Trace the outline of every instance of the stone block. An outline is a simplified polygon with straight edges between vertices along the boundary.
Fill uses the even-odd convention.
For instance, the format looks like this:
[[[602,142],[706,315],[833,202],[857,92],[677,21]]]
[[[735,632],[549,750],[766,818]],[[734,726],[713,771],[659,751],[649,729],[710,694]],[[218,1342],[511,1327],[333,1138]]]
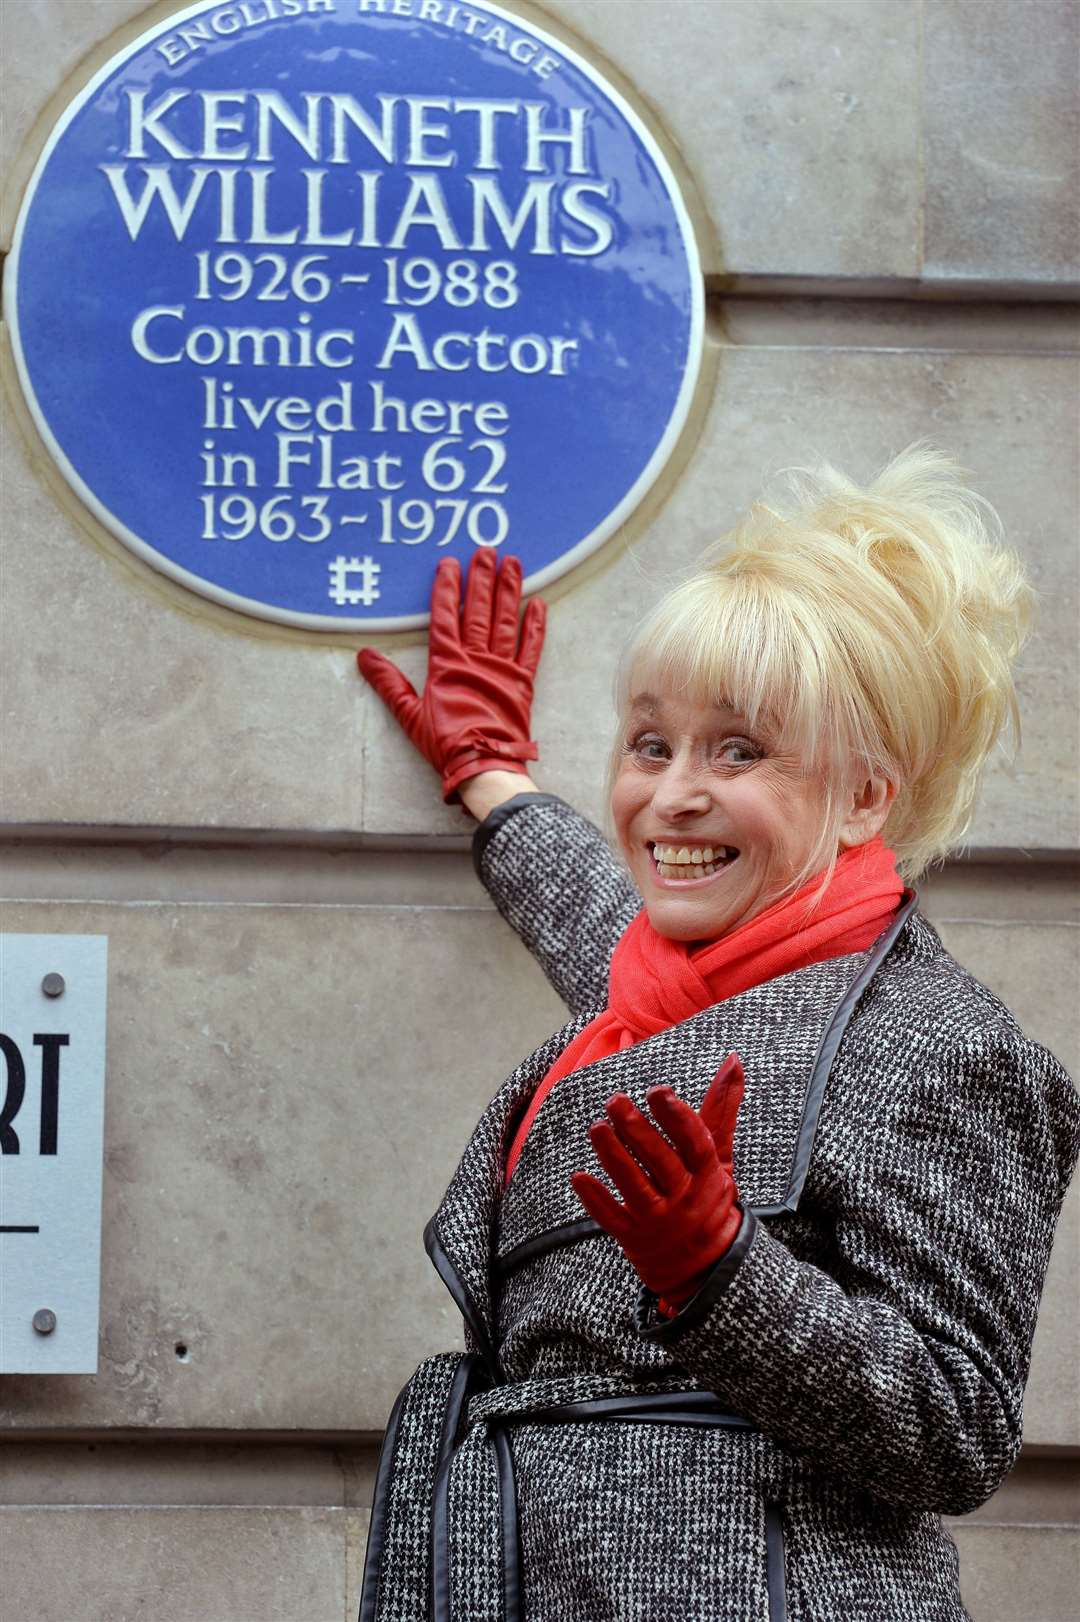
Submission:
[[[0,1510],[0,1537],[3,1541],[5,1595],[18,1595],[18,1622],[62,1622],[90,1616],[86,1603],[92,1603],[94,1622],[127,1622],[144,1615],[161,1622],[251,1622],[252,1617],[283,1622],[335,1622],[356,1614],[359,1586],[356,1550],[362,1562],[368,1515],[366,1511],[314,1507],[229,1509],[164,1506],[129,1508],[40,1508]]]
[[[159,595],[148,568],[136,574],[97,550],[42,490],[18,436],[9,435],[1,676],[5,690],[5,818],[8,825],[233,829],[459,840],[468,832],[460,811],[439,804],[434,777],[356,676],[348,646],[281,639],[242,616],[207,613],[193,594]],[[863,475],[915,436],[927,432],[972,467],[976,486],[995,503],[1042,596],[1039,628],[1021,666],[1025,748],[1017,775],[1002,765],[991,770],[971,838],[974,847],[1075,850],[1079,824],[1074,718],[1077,692],[1074,424],[1075,361],[1063,355],[899,354],[885,350],[748,348],[724,352],[712,411],[689,469],[640,539],[613,545],[553,590],[550,635],[537,690],[538,782],[602,817],[602,780],[613,726],[610,693],[618,652],[637,619],[684,567],[755,498],[772,470],[822,454]],[[399,648],[405,673],[422,679],[425,651]],[[42,693],[49,693],[49,728],[41,725]]]
[[[60,492],[53,472],[43,486],[36,455],[9,421],[0,446],[3,505],[0,677],[4,695],[4,823],[222,829],[238,826],[329,832],[361,826],[364,706],[350,648],[338,638],[322,644],[273,635],[252,618],[224,612],[171,584],[116,545],[104,551],[79,524],[74,497]]]
[[[157,1507],[0,1510],[6,1592],[20,1595],[19,1622],[63,1622],[86,1615],[87,1595],[93,1596],[95,1622],[127,1622],[144,1611],[158,1622],[188,1622],[195,1617],[221,1622],[248,1622],[255,1616],[287,1622],[334,1622],[356,1616],[367,1531],[367,1511],[327,1508],[195,1508]],[[1077,1534],[1070,1525],[1003,1525],[969,1519],[949,1523],[960,1552],[962,1593],[974,1622],[1014,1622],[1022,1616],[1042,1622],[1073,1622],[1078,1571]]]
[[[1080,110],[1074,76],[1077,20],[1067,0],[1039,0],[1038,50],[1031,40],[1028,0],[939,0],[925,10],[865,0],[855,10],[847,0],[727,0],[722,7],[689,0],[673,8],[663,0],[551,0],[533,13],[552,22],[658,115],[693,177],[713,230],[705,232],[706,270],[744,280],[842,280],[1027,283],[1051,289],[1055,279],[1080,277],[1076,154]],[[0,169],[9,179],[4,211],[4,242],[8,241],[34,123],[70,73],[88,59],[97,65],[114,44],[170,11],[139,0],[43,0],[4,7],[6,116],[0,144]],[[922,257],[925,162],[925,266]]]
[[[1080,282],[1080,90],[1076,70],[1080,39],[1080,14],[1069,0],[935,0],[924,9],[926,202],[924,275],[929,282],[1022,282],[1052,291],[1055,282]]]
[[[486,904],[443,906],[159,903],[6,902],[2,927],[11,931],[103,933],[110,937],[110,1000],[104,1203],[101,1362],[97,1377],[11,1377],[4,1382],[0,1425],[10,1433],[112,1428],[373,1434],[381,1431],[396,1391],[423,1355],[461,1343],[458,1316],[423,1253],[420,1236],[484,1102],[520,1057],[563,1022],[565,1011],[523,949]],[[1027,1441],[1076,1446],[1075,1306],[1069,1280],[1077,1251],[1075,1195],[1060,1235],[1044,1302],[1027,1412]],[[963,925],[962,956],[990,979],[978,956],[979,926]],[[363,1501],[372,1461],[357,1463],[345,1502]],[[17,1479],[0,1487],[0,1502],[19,1491]],[[184,1467],[195,1482],[199,1461],[193,1453]],[[229,1466],[221,1469],[223,1493],[231,1493]]]
[[[353,669],[351,639],[304,636],[226,612],[165,580],[116,545],[89,538],[85,518],[15,428],[4,444],[5,543],[0,674],[4,689],[5,820],[9,826],[277,831],[306,838],[362,835],[381,841],[460,840],[468,828],[459,810],[440,806],[431,770],[413,754]],[[810,350],[758,340],[723,352],[714,403],[695,456],[656,517],[630,539],[617,540],[550,592],[553,609],[548,651],[539,678],[536,727],[544,752],[536,777],[596,816],[612,720],[608,696],[617,650],[633,623],[675,573],[755,495],[769,470],[820,452],[863,473],[910,439],[927,432],[971,463],[977,483],[999,506],[1043,596],[1041,629],[1025,659],[1022,689],[1028,745],[1019,776],[993,770],[971,838],[976,847],[1075,849],[1079,826],[1076,749],[1075,361],[1061,354],[902,353],[900,331],[884,347],[866,350],[864,326],[852,313],[847,337],[834,311],[828,346]],[[713,91],[710,76],[678,74],[680,95],[666,79],[688,52],[701,61],[712,29],[721,31],[717,59],[740,63],[739,84],[771,69],[754,29],[778,52],[803,51],[799,93],[815,96],[832,71],[808,72],[816,51],[828,65],[865,50],[894,121],[903,124],[887,67],[916,14],[873,0],[854,25],[847,0],[780,0],[715,8],[585,0],[560,12],[616,58],[625,51],[634,75],[661,74],[647,94],[675,112]],[[49,64],[39,29],[70,24],[73,39],[132,18],[129,0],[98,0],[90,7],[9,8],[12,44],[43,73]],[[415,681],[422,678],[426,654],[415,638],[380,638]],[[903,213],[879,200],[878,215],[890,223]],[[731,159],[720,129],[708,149]],[[858,240],[879,239],[860,224]],[[40,724],[47,693],[50,725]]]
[[[0,9],[0,52],[4,65],[5,116],[0,131],[0,183],[3,187],[3,208],[0,223],[0,241],[7,250],[23,186],[27,177],[28,139],[51,98],[86,57],[99,55],[103,42],[146,11],[145,0],[16,0]]]
[[[1035,1622],[1075,1622],[1077,1589],[1080,1582],[1080,1545],[1075,1528],[1044,1526],[1014,1527],[989,1526],[964,1522],[951,1522],[950,1529],[959,1549],[961,1591],[967,1608],[975,1622],[1017,1622],[1020,1617]]]
[[[103,1226],[101,1358],[97,1376],[9,1377],[0,1396],[0,1428],[57,1434],[71,1427],[378,1434],[399,1389],[423,1355],[461,1345],[460,1317],[423,1251],[422,1234],[484,1104],[520,1058],[566,1020],[566,1012],[526,953],[488,907],[108,905],[7,903],[2,916],[5,931],[103,933],[111,940]]]
[[[373,1449],[262,1444],[257,1446],[205,1444],[92,1441],[21,1442],[8,1434],[0,1444],[0,1506],[65,1505],[103,1507],[150,1506],[268,1506],[369,1507]]]
[[[916,8],[869,0],[727,0],[721,5],[653,0],[548,0],[547,10],[603,53],[662,118],[693,175],[720,243],[706,261],[707,271],[741,279],[795,277],[913,279],[919,274],[921,180],[919,156],[919,14]]]

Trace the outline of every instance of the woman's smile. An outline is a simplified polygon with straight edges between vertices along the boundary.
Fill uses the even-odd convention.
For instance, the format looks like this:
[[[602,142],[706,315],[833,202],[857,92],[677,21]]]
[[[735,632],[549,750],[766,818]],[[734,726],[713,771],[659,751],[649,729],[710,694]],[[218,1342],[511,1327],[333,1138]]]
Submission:
[[[656,883],[663,885],[685,887],[701,885],[730,868],[738,856],[738,851],[720,843],[690,846],[680,843],[655,841],[649,843]]]

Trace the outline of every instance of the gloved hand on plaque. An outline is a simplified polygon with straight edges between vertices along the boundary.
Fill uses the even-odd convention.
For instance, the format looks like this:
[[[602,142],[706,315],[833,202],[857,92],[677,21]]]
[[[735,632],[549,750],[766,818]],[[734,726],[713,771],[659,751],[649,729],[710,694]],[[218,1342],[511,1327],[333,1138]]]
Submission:
[[[410,740],[440,774],[444,801],[458,802],[457,786],[469,778],[491,770],[527,773],[526,762],[538,759],[539,749],[530,737],[534,679],[544,641],[547,605],[539,597],[528,601],[519,628],[522,570],[517,557],[506,555],[499,566],[492,550],[478,550],[471,559],[462,608],[460,564],[453,558],[443,558],[437,566],[432,593],[427,678],[421,695],[390,660],[372,648],[361,649],[356,658],[361,673],[394,715]]]

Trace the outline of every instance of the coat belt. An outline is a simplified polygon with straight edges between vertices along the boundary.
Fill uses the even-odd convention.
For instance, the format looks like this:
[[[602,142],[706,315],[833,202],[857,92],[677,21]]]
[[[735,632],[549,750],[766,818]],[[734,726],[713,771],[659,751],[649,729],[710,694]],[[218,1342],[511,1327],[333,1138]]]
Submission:
[[[701,1390],[663,1390],[647,1392],[638,1391],[550,1403],[528,1402],[522,1405],[514,1400],[513,1386],[495,1388],[472,1399],[468,1406],[467,1429],[480,1422],[501,1428],[516,1423],[543,1424],[576,1423],[593,1420],[626,1419],[647,1422],[716,1426],[733,1429],[756,1429],[750,1422],[724,1409],[713,1393]]]
[[[725,1410],[712,1392],[697,1390],[630,1391],[575,1400],[547,1402],[532,1400],[512,1383],[463,1397],[461,1416],[464,1422],[454,1442],[444,1452],[437,1476],[432,1504],[432,1622],[453,1622],[451,1591],[450,1487],[453,1464],[462,1448],[489,1447],[493,1455],[501,1552],[502,1615],[505,1622],[522,1622],[522,1589],[517,1497],[509,1429],[516,1424],[560,1424],[615,1420],[754,1430],[749,1421]]]

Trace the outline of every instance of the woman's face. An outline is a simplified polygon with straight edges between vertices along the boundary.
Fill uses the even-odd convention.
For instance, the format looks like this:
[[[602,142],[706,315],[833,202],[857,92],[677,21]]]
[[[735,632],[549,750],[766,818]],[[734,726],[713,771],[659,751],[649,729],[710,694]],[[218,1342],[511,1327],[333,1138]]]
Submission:
[[[778,899],[811,858],[824,826],[826,797],[822,779],[808,775],[798,759],[783,753],[768,737],[751,730],[745,717],[725,706],[707,707],[657,689],[635,694],[621,737],[622,760],[612,791],[612,813],[618,838],[655,930],[672,940],[709,941],[746,923]]]

